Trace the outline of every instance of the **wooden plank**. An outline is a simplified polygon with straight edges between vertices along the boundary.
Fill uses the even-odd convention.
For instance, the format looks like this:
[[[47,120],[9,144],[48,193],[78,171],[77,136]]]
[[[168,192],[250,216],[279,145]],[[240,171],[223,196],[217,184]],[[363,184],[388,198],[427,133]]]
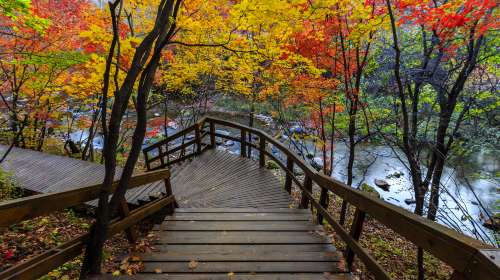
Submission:
[[[323,243],[321,244],[278,244],[280,245],[272,244],[241,244],[237,245],[231,244],[183,244],[179,245],[173,244],[159,244],[154,246],[155,250],[162,252],[168,251],[169,252],[196,253],[209,253],[213,252],[226,253],[240,254],[252,252],[252,253],[265,254],[276,252],[290,253],[293,252],[335,252],[336,250],[333,244],[327,244]]]
[[[163,244],[319,244],[317,243],[327,244],[331,243],[323,236],[315,232],[269,232],[227,231],[207,231],[203,232],[197,231],[164,231],[159,237],[158,243]]]
[[[181,274],[183,273],[169,274],[164,273],[158,274],[143,273],[145,274],[138,274],[130,276],[119,276],[119,277],[108,275],[101,275],[98,279],[114,280],[119,279],[134,279],[163,280],[167,279],[172,280],[348,280],[353,279],[349,273],[258,273],[260,274],[254,273],[250,274],[240,273],[235,274],[229,277],[227,273],[213,273],[207,274],[199,273]]]
[[[176,213],[294,213],[309,214],[311,210],[305,209],[283,208],[225,208],[180,208],[176,209]]]
[[[154,273],[156,269],[161,269],[165,273],[226,273],[230,272],[237,273],[271,273],[282,272],[289,273],[293,272],[300,273],[307,273],[342,272],[344,271],[338,267],[338,262],[199,262],[193,270],[189,266],[189,262],[144,262],[144,268],[143,272],[148,273]]]
[[[300,222],[292,221],[247,221],[243,222],[237,221],[226,221],[222,222],[204,221],[167,221],[156,228],[157,230],[170,231],[309,231],[322,230],[322,227],[309,222],[299,221]]]
[[[202,253],[198,252],[185,253],[185,252],[168,252],[164,252],[141,255],[140,260],[146,262],[182,262],[194,260],[201,262],[253,262],[257,261],[286,262],[295,261],[326,262],[324,261],[335,262],[340,261],[342,258],[340,252],[302,252],[296,251],[288,252],[269,252],[265,254],[248,252],[243,252],[236,254],[232,252],[226,252],[224,253],[215,251]]]
[[[174,215],[165,217],[165,220],[190,221],[194,220],[203,221],[261,221],[265,220],[270,221],[308,221],[312,218],[310,214],[298,214],[276,213],[175,213]]]

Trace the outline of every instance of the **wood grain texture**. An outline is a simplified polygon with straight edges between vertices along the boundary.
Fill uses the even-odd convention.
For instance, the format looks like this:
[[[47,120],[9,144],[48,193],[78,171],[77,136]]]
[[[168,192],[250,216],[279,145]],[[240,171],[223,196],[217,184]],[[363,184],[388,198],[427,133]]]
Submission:
[[[345,269],[342,254],[335,249],[322,227],[311,222],[312,214],[306,210],[300,209],[274,208],[267,209],[243,208],[179,208],[178,212],[166,218],[164,222],[153,231],[156,241],[153,252],[145,253],[139,257],[144,266],[144,270],[134,277],[138,279],[154,279],[160,275],[165,279],[325,279],[348,279],[349,275]]]
[[[258,162],[219,150],[211,149],[198,156],[192,161],[184,163],[181,167],[172,166],[172,182],[173,192],[176,197],[181,208],[216,208],[220,207],[243,208],[288,208],[291,203],[291,198],[283,189],[279,180],[268,169],[260,168]]]
[[[58,192],[70,190],[81,187],[95,185],[102,183],[105,171],[104,165],[63,156],[49,154],[31,150],[18,148],[13,148],[7,158],[0,166],[4,169],[12,173],[18,183],[21,187],[29,192],[38,194]],[[155,182],[127,191],[125,198],[129,204],[139,205],[139,201],[150,201],[150,195],[157,196],[161,193],[165,193],[164,182]],[[115,179],[119,179],[122,172],[122,168],[117,168],[116,172]],[[0,154],[4,152],[8,147],[4,145],[0,145]],[[86,203],[90,206],[97,206],[97,200]]]

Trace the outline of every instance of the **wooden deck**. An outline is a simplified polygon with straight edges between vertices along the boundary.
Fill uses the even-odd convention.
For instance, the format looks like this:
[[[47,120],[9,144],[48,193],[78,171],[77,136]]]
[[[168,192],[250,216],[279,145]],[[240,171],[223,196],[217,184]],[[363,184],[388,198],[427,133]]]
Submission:
[[[350,274],[345,271],[342,254],[337,251],[321,227],[313,222],[311,212],[307,209],[290,209],[291,198],[282,187],[282,183],[267,168],[260,168],[258,162],[222,151],[211,148],[193,159],[172,167],[172,186],[179,205],[172,216],[167,216],[164,222],[155,228],[156,244],[154,245],[155,251],[139,256],[145,267],[141,274],[135,275],[131,279],[292,279],[349,279]]]
[[[229,121],[207,117],[143,150],[146,169],[151,172],[133,176],[126,199],[139,204],[162,191],[168,193],[144,205],[140,205],[121,218],[113,221],[109,227],[110,237],[167,208],[171,214],[153,231],[156,238],[154,249],[134,260],[144,263],[144,270],[137,275],[121,277],[132,279],[314,279],[349,279],[355,255],[376,279],[391,280],[391,275],[368,252],[359,241],[367,215],[391,229],[398,235],[443,261],[454,269],[452,279],[497,279],[500,274],[499,249],[463,235],[355,189],[316,171],[279,141],[262,131]],[[12,171],[24,185],[38,192],[53,192],[102,181],[103,167],[95,164],[29,151],[15,149],[8,161],[1,166]],[[44,195],[27,197],[0,204],[0,225],[7,226],[35,217],[77,205],[96,198],[100,188],[98,184],[88,188],[81,188]],[[0,279],[36,279],[81,254],[89,233],[84,233],[29,260],[0,273]],[[330,211],[332,195],[350,204],[355,209],[353,222],[342,225]],[[218,138],[239,142],[241,147],[239,156],[217,150]],[[321,225],[328,224],[346,245],[346,251],[337,251]],[[274,161],[286,176],[281,183],[265,166],[268,160]],[[291,209],[292,201],[289,196],[293,185],[301,190],[299,209]],[[240,130],[232,135],[216,133],[220,126]],[[282,152],[281,158],[269,151],[269,146]],[[313,191],[313,186],[321,189],[318,197]],[[250,149],[256,152],[251,160]],[[115,278],[103,274],[101,278]]]
[[[171,167],[172,177],[171,181],[174,193],[181,207],[249,207],[272,208],[287,208],[291,202],[290,198],[286,192],[282,190],[280,182],[269,170],[260,168],[254,161],[221,151],[212,150],[204,153],[196,158]],[[45,193],[61,191],[101,183],[104,177],[104,165],[62,156],[48,154],[31,150],[14,148],[1,167],[13,174],[22,188],[34,193]],[[149,201],[165,191],[162,181],[127,191],[126,198],[128,202],[135,205]],[[0,154],[8,147],[0,144]],[[121,173],[121,169],[117,169],[117,179]],[[96,202],[90,202],[91,206]]]
[[[187,161],[180,165],[171,167],[173,192],[176,197],[180,207],[245,207],[268,208],[288,208],[291,203],[291,198],[283,189],[279,180],[267,169],[259,167],[258,162],[222,151],[216,150],[208,150],[193,160]]]
[[[80,187],[93,185],[102,183],[104,177],[105,171],[104,165],[63,156],[49,154],[32,150],[17,148],[14,147],[4,162],[0,165],[3,169],[12,173],[16,179],[20,187],[31,193],[47,193],[63,191]],[[126,195],[127,201],[131,204],[138,204],[142,201],[150,201],[149,193],[144,193],[145,189],[160,189],[164,186],[160,181],[149,185],[128,191]],[[4,145],[0,145],[0,155],[8,148]],[[117,167],[117,173],[115,177],[118,178],[123,170]],[[95,206],[97,202],[93,201],[87,204]]]

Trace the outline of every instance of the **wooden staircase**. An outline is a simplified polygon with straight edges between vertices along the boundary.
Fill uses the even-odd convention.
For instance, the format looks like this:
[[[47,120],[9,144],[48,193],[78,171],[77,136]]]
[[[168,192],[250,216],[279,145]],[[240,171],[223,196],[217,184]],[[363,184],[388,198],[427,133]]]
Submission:
[[[306,209],[294,209],[284,208],[268,209],[246,208],[178,208],[173,216],[168,216],[164,222],[155,229],[157,240],[154,252],[139,256],[145,267],[141,273],[133,276],[134,279],[155,279],[155,274],[161,273],[163,279],[316,279],[348,279],[349,275],[344,267],[342,254],[337,252],[321,226],[312,222],[312,214]]]

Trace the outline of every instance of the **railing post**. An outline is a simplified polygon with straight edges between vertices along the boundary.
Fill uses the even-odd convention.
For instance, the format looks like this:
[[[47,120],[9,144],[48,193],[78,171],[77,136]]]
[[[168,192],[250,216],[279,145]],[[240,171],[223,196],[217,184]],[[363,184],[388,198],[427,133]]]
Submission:
[[[354,217],[351,228],[350,235],[357,241],[359,240],[362,230],[365,217],[366,213],[358,209],[356,209],[354,215]],[[348,269],[351,270],[354,258],[354,252],[349,248],[347,248],[346,255],[346,261]]]
[[[150,163],[148,155],[148,152],[144,151],[143,150],[144,159],[146,167],[146,168],[149,172],[151,169]]]
[[[285,185],[284,187],[286,191],[290,194],[291,194],[292,179],[292,175],[291,175],[287,172],[286,174]],[[287,156],[287,164],[286,166],[289,171],[293,174],[294,167],[294,163],[292,158],[289,156]]]
[[[210,126],[210,142],[211,148],[216,148],[216,143],[215,130],[215,126],[214,122],[210,122],[209,124]]]
[[[170,164],[170,155],[168,151],[169,146],[169,142],[167,140],[165,143],[166,150],[166,154],[167,164],[165,165],[169,166]]]
[[[328,210],[328,190],[325,188],[321,187],[320,201],[319,201],[321,206],[326,210]],[[323,215],[321,215],[320,211],[318,211],[317,216],[317,220],[320,225],[323,223]]]
[[[200,124],[196,123],[195,126],[195,135],[197,150],[196,154],[201,154],[202,148],[201,141]]]
[[[165,167],[165,165],[163,155],[163,150],[161,145],[159,146],[158,147],[159,154],[161,166],[164,167]]]
[[[240,155],[243,157],[247,156],[246,155],[246,131],[243,129],[241,129],[240,144]]]
[[[166,192],[166,196],[170,196],[173,195],[172,187],[171,185],[170,178],[166,178],[165,180],[164,178],[164,184]],[[169,205],[169,212],[173,214],[174,208],[178,208],[178,206],[177,201],[174,201],[174,203]]]
[[[251,158],[252,152],[252,145],[251,145],[253,142],[252,135],[250,131],[248,133],[248,141],[249,145],[247,145],[247,157],[250,158]]]
[[[312,180],[309,175],[306,174],[304,181],[304,190],[302,191],[302,195],[300,205],[301,208],[306,209],[308,208],[309,200],[308,196],[306,195],[306,191],[309,191],[307,192],[312,193]]]
[[[260,142],[259,149],[259,161],[260,167],[264,167],[265,165],[265,154],[266,144],[265,139],[262,134],[259,137],[259,144]]]
[[[125,230],[126,236],[129,242],[129,243],[133,244],[136,242],[138,235],[137,237],[137,233],[135,230],[133,226],[131,226]],[[124,218],[128,216],[130,212],[127,202],[125,199],[122,199],[121,203],[120,201],[120,206],[119,210],[121,218]]]

